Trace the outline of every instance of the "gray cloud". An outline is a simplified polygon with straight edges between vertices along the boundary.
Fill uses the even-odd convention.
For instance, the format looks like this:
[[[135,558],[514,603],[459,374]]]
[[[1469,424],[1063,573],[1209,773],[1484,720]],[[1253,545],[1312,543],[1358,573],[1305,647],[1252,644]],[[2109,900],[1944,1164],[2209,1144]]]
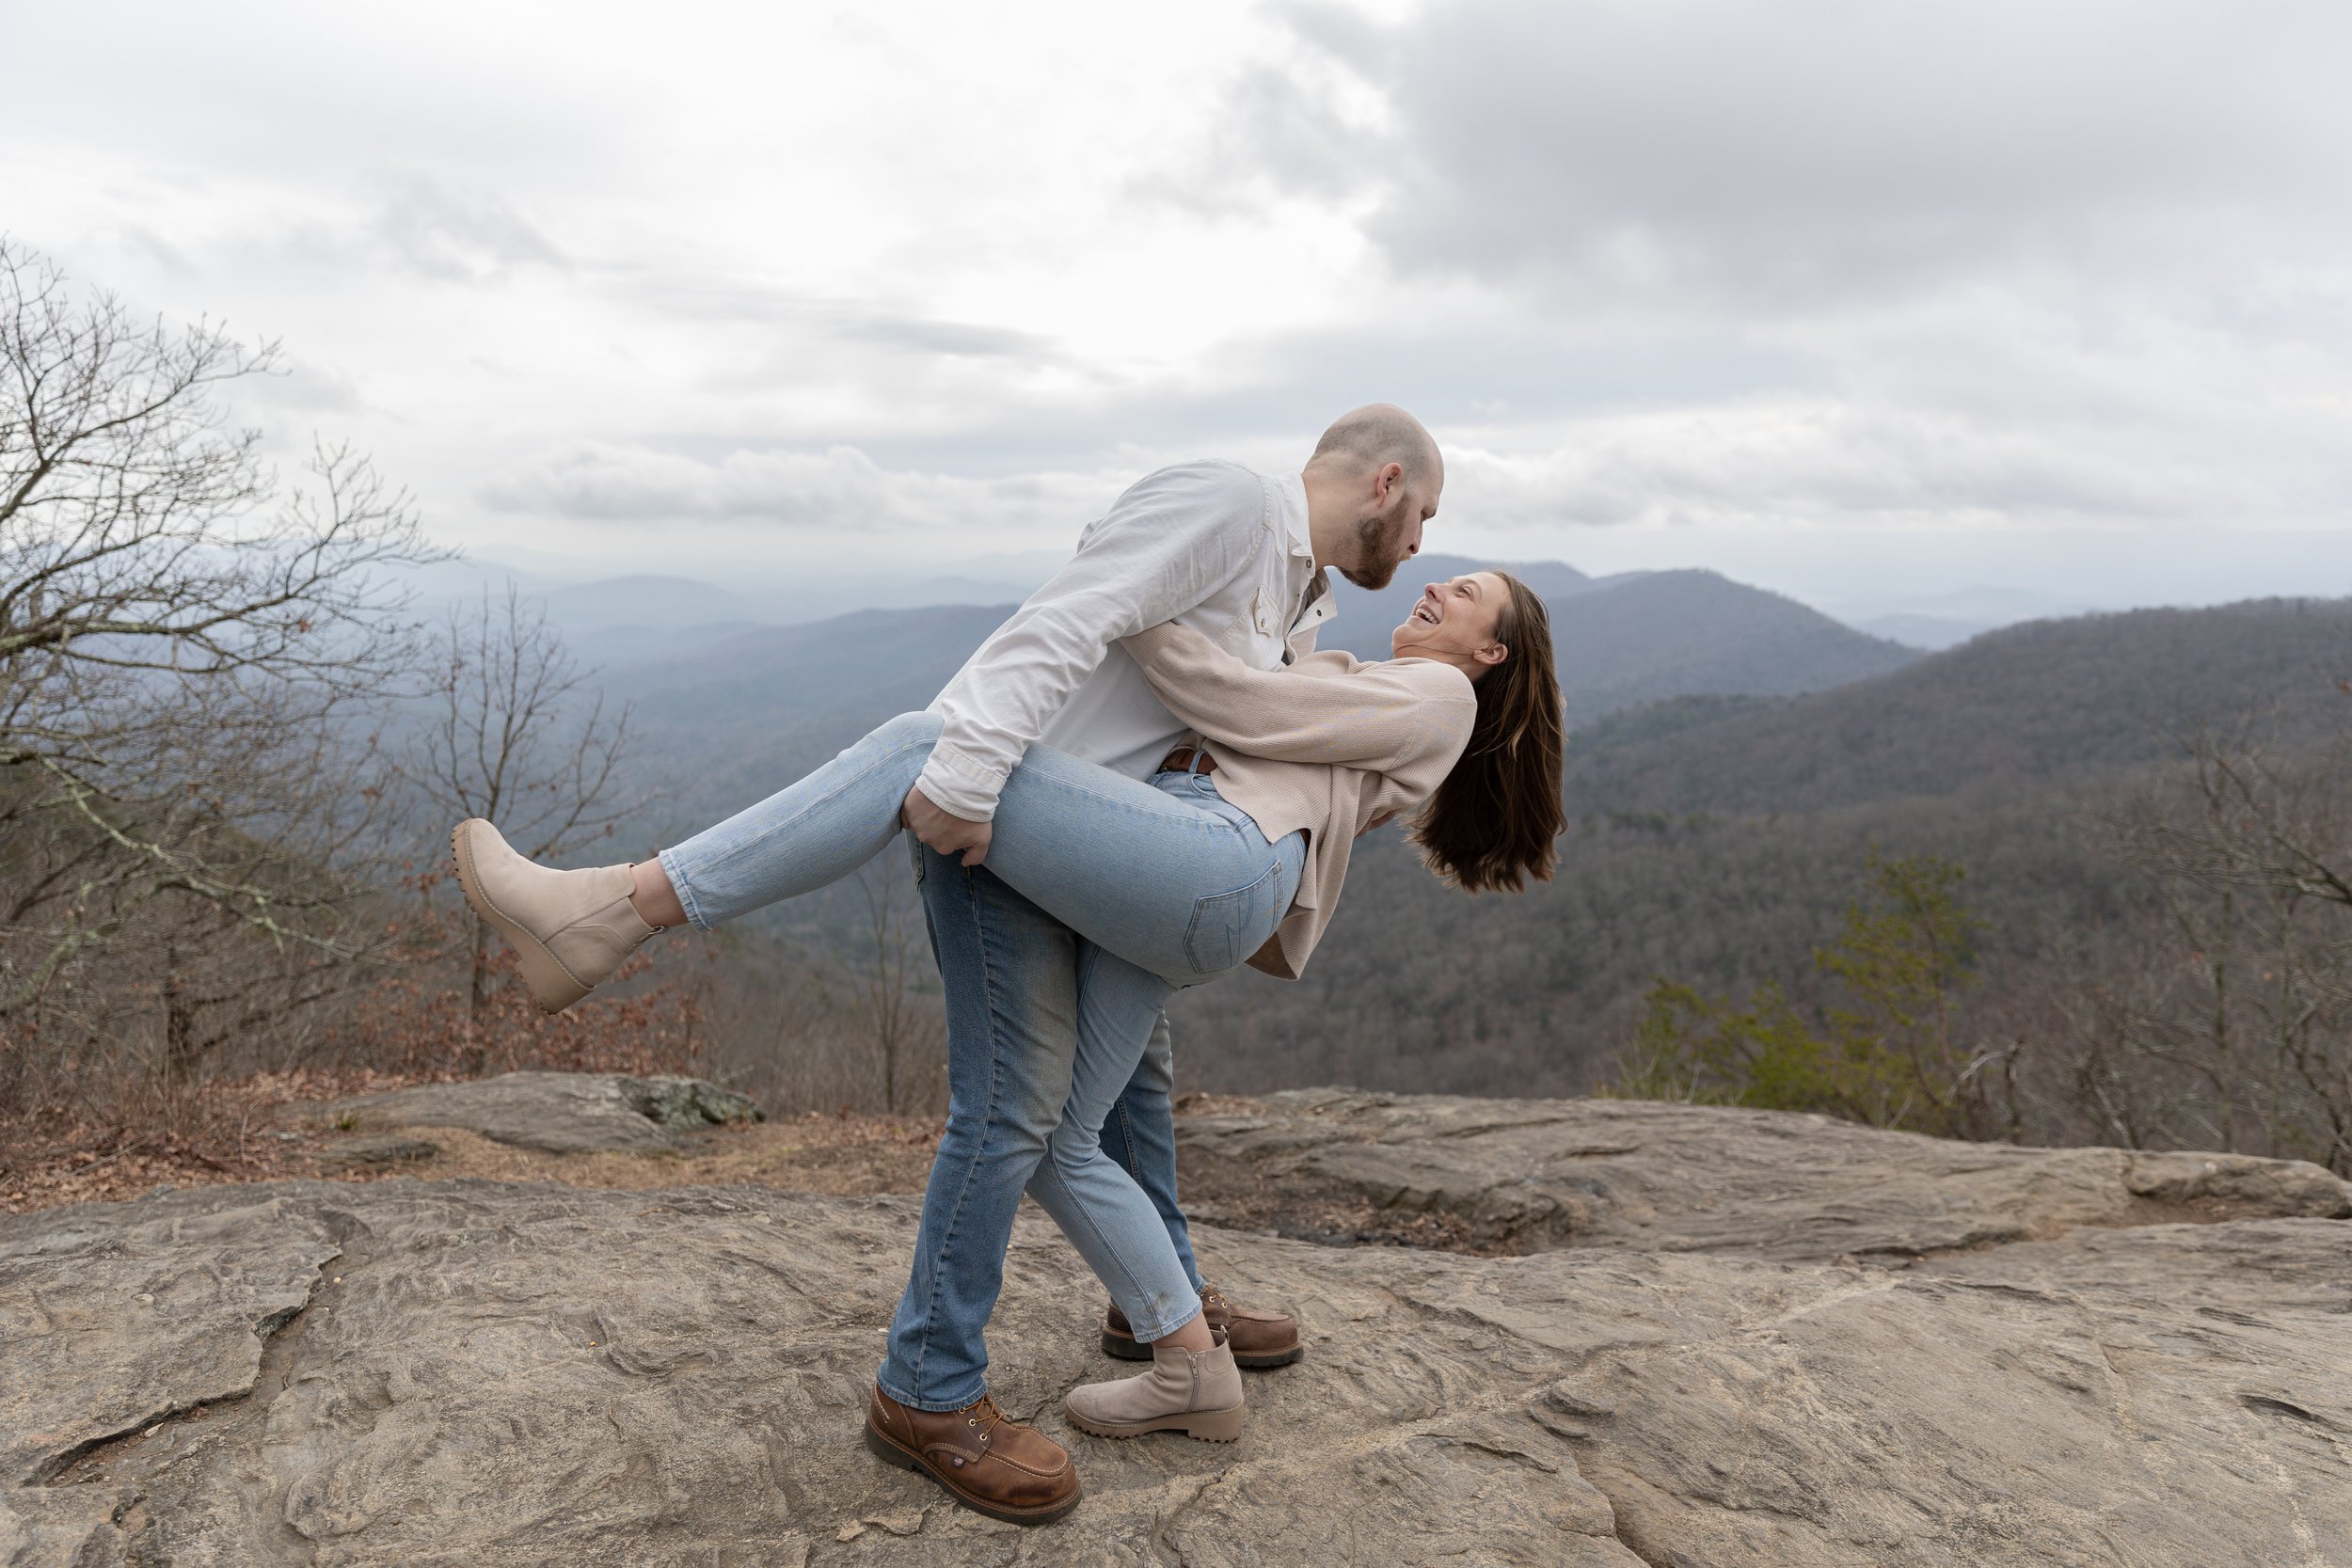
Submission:
[[[1458,0],[1382,25],[1330,5],[1288,8],[1299,62],[1238,77],[1195,162],[1168,182],[1209,213],[1275,202],[1319,204],[1369,241],[1392,279],[1376,328],[1347,343],[1264,343],[1270,386],[1391,362],[1454,452],[1446,514],[1487,527],[1604,524],[1977,530],[2003,526],[2310,526],[2340,516],[2352,488],[2352,291],[2342,261],[2352,229],[2339,193],[2352,186],[2352,12],[2302,0],[2251,15],[2211,1],[1880,8],[1843,0],[1674,4]]]
[[[1388,110],[1385,127],[1356,124],[1331,91],[1250,76],[1234,90],[1229,123],[1255,132],[1255,147],[1224,150],[1218,177],[1242,183],[1253,175],[1296,192],[1366,184],[1381,192],[1366,230],[1406,273],[1452,273],[1564,292],[1563,309],[1648,299],[1796,307],[1936,283],[2036,261],[2123,261],[2153,243],[2231,251],[2227,225],[2252,217],[2268,233],[2296,220],[2286,202],[2332,209],[2352,170],[2352,122],[2341,68],[2352,51],[2352,11],[2306,2],[2264,9],[2155,0],[2055,7],[1998,2],[1920,8],[1806,0],[1779,4],[1560,4],[1555,0],[1469,0],[1420,8],[1394,28],[1375,28],[1322,7],[1291,12],[1304,47],[1376,91]],[[2164,270],[2168,259],[2142,254],[2132,270]]]
[[[362,212],[347,222],[300,224],[280,237],[245,243],[258,255],[281,252],[309,268],[386,270],[436,282],[497,283],[534,270],[560,274],[572,269],[572,260],[503,196],[485,190],[463,188],[411,168],[376,173],[364,183],[371,198]]]
[[[239,382],[234,395],[241,405],[248,404],[297,415],[349,415],[363,409],[363,399],[354,379],[339,367],[291,356],[281,372]]]
[[[903,349],[921,354],[971,358],[1018,357],[1034,362],[1058,362],[1062,356],[1041,335],[999,326],[941,320],[925,316],[877,311],[843,312],[835,316],[836,331],[882,346]]]
[[[493,279],[531,266],[564,270],[569,263],[564,254],[503,198],[491,193],[453,190],[419,172],[405,171],[381,176],[382,198],[369,232],[399,263],[421,276],[446,280],[475,282]]]
[[[812,547],[811,530],[885,560],[974,535],[1060,544],[1139,471],[1190,455],[1294,465],[1332,414],[1379,397],[1428,418],[1453,455],[1437,539],[1613,559],[1778,561],[1829,536],[1846,578],[1980,552],[2004,572],[2021,538],[2074,530],[2201,588],[2202,568],[2164,566],[2178,537],[2313,533],[2352,504],[2352,10],[2296,0],[2249,10],[2207,0],[1887,7],[1849,0],[1429,0],[1387,22],[1327,4],[1186,24],[1107,11],[1073,54],[1031,51],[952,8],[829,30],[798,15],[731,20],[719,56],[689,30],[564,18],[566,50],[521,15],[456,49],[404,13],[322,9],[304,28],[237,0],[116,40],[88,7],[30,12],[0,61],[0,99],[19,110],[10,222],[89,278],[178,319],[224,314],[305,356],[301,374],[254,392],[255,417],[296,448],[314,427],[373,446],[453,539],[723,559]],[[69,81],[40,61],[103,55],[118,69]],[[774,94],[771,63],[787,42],[808,91]]]
[[[1062,356],[1049,339],[1040,334],[994,325],[942,318],[904,304],[837,297],[756,281],[666,271],[657,274],[635,268],[612,268],[599,279],[607,290],[666,317],[701,324],[788,326],[822,333],[838,339],[927,355],[978,358],[1013,356],[1041,361],[1058,361]]]
[[[1041,519],[1070,519],[1070,531],[1114,492],[1098,474],[1035,473],[982,478],[887,468],[855,447],[837,446],[828,450],[737,450],[714,458],[626,443],[578,441],[487,481],[479,499],[494,510],[612,522],[748,522],[787,529],[822,529],[841,532],[935,531],[983,537],[994,529],[1035,525]]]

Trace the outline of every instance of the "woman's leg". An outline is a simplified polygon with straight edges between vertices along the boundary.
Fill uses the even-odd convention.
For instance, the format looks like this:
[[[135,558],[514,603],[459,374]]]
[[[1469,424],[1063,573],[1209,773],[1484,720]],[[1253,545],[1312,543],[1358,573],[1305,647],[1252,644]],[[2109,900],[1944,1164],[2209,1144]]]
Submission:
[[[1127,1171],[1103,1151],[1098,1130],[1134,1073],[1172,988],[1168,982],[1088,942],[1078,951],[1077,1046],[1067,1103],[1027,1189],[1066,1234],[1128,1317],[1139,1341],[1163,1340],[1198,1323],[1200,1306],[1197,1290],[1155,1207]],[[1211,1348],[1204,1325],[1187,1349]]]
[[[1184,984],[1221,973],[1244,961],[1286,913],[1303,864],[1303,835],[1270,846],[1250,820],[1201,783],[1188,796],[1170,793],[1044,747],[1032,747],[1001,793],[987,864],[990,870],[1072,929],[1153,974]],[[807,777],[660,855],[660,869],[687,920],[700,929],[827,884],[857,869],[898,832],[898,811],[928,758],[942,722],[930,714],[908,714],[887,722]]]
[[[1247,1400],[1232,1350],[1209,1330],[1188,1274],[1149,1196],[1102,1149],[1096,1129],[1131,1075],[1171,987],[1094,944],[1084,945],[1079,967],[1078,1045],[1070,1098],[1028,1186],[1117,1299],[1140,1338],[1151,1342],[1152,1370],[1141,1375],[1074,1387],[1064,1398],[1064,1414],[1080,1430],[1115,1438],[1172,1430],[1204,1440],[1232,1441],[1242,1435]]]
[[[1002,791],[986,864],[991,870],[1049,913],[1112,953],[1177,985],[1196,983],[1236,968],[1263,944],[1287,914],[1303,868],[1306,840],[1300,832],[1270,845],[1250,817],[1220,798],[1206,776],[1163,775],[1155,784],[1134,780],[1042,746],[1031,748]]]
[[[1104,1154],[1127,1172],[1152,1201],[1196,1289],[1205,1294],[1206,1287],[1189,1243],[1188,1224],[1178,1198],[1172,1120],[1173,1070],[1171,1039],[1164,1009],[1127,1086],[1100,1130]]]
[[[940,734],[938,718],[916,712],[888,721],[804,778],[660,854],[660,865],[687,921],[702,930],[756,909],[820,888],[855,871],[900,832],[898,813]]]

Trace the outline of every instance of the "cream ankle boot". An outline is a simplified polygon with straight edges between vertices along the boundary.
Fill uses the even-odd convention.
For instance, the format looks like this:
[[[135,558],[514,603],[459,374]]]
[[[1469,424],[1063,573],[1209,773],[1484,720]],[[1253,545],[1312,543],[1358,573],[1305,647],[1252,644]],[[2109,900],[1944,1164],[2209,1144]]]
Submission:
[[[629,901],[633,879],[627,864],[564,872],[537,864],[512,848],[489,822],[476,818],[460,823],[453,832],[453,852],[469,906],[516,948],[521,974],[536,1005],[549,1014],[561,1012],[612,974],[643,942],[660,929],[643,921]]]
[[[1224,1331],[1216,1330],[1211,1351],[1191,1354],[1158,1341],[1152,1345],[1152,1370],[1129,1379],[1078,1386],[1065,1396],[1065,1413],[1074,1426],[1099,1436],[1123,1438],[1159,1431],[1179,1431],[1198,1440],[1231,1442],[1242,1435],[1245,1416],[1243,1385]]]

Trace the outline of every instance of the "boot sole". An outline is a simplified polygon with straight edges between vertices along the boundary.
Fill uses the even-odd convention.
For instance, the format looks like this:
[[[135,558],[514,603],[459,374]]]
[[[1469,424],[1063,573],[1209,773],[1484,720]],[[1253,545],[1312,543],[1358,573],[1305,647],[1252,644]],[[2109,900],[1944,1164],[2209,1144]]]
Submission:
[[[1122,1439],[1163,1432],[1178,1432],[1196,1440],[1228,1443],[1236,1441],[1243,1433],[1247,1406],[1237,1405],[1225,1410],[1180,1412],[1129,1423],[1094,1422],[1079,1415],[1065,1402],[1064,1417],[1074,1426],[1095,1436]]]
[[[1269,1370],[1294,1364],[1305,1357],[1307,1348],[1301,1342],[1282,1351],[1246,1354],[1236,1352],[1234,1357],[1236,1366],[1244,1370]],[[1128,1337],[1117,1335],[1106,1330],[1101,1334],[1101,1349],[1113,1358],[1147,1363],[1152,1359],[1149,1345]]]
[[[930,1478],[962,1506],[998,1520],[1023,1525],[1042,1525],[1057,1521],[1076,1508],[1083,1492],[1074,1489],[1067,1500],[1026,1511],[977,1499],[943,1475],[924,1457],[907,1450],[891,1438],[876,1430],[869,1421],[865,1428],[866,1446],[879,1458],[900,1468]]]
[[[516,952],[519,970],[534,1004],[544,1014],[557,1015],[587,994],[591,988],[580,984],[540,940],[500,910],[482,888],[473,862],[469,821],[460,823],[452,832],[452,853],[463,893],[469,908],[502,936]]]

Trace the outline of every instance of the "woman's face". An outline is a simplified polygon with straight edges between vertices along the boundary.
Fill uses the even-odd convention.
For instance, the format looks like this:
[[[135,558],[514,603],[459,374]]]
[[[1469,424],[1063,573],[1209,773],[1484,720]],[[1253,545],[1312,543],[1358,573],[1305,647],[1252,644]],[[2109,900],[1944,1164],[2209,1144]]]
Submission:
[[[1507,653],[1495,638],[1497,624],[1510,589],[1497,574],[1482,572],[1427,584],[1410,614],[1391,634],[1392,656],[1426,657],[1452,663],[1475,678],[1484,669],[1501,662]]]

